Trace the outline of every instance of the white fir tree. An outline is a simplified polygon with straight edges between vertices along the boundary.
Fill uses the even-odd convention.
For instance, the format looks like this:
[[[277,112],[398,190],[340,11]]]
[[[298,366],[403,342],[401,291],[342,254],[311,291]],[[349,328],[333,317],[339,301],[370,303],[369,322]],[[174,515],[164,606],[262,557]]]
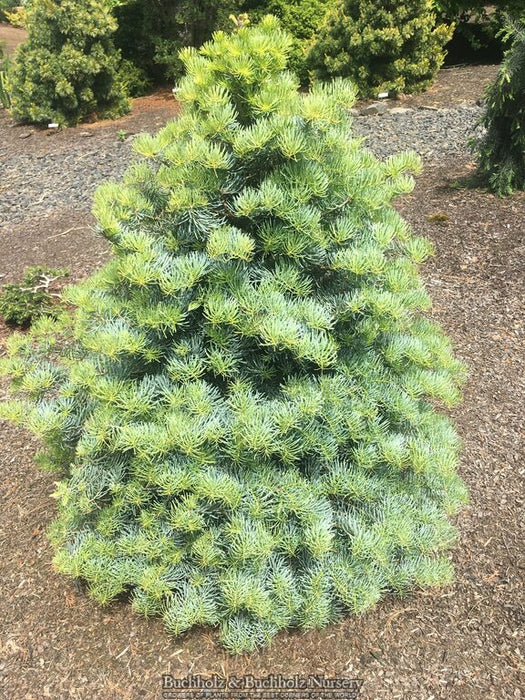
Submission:
[[[51,532],[58,570],[86,582],[92,595],[102,603],[127,593],[138,612],[161,615],[175,635],[197,625],[219,625],[222,643],[234,653],[255,649],[286,627],[316,628],[373,606],[384,592],[448,583],[453,569],[446,553],[456,534],[448,519],[465,500],[465,487],[456,473],[458,437],[448,418],[436,411],[436,402],[455,403],[463,371],[440,327],[420,314],[431,305],[416,268],[432,251],[428,241],[413,235],[391,203],[394,196],[412,191],[417,158],[407,152],[380,162],[349,131],[348,110],[355,98],[354,87],[341,80],[300,95],[295,77],[285,69],[290,40],[271,16],[258,25],[218,34],[201,49],[182,52],[188,75],[180,83],[181,116],[154,136],[144,135],[134,141],[139,158],[120,183],[107,183],[97,191],[95,209],[100,231],[111,243],[115,256],[100,272],[68,293],[77,308],[71,320],[41,320],[31,335],[14,335],[4,367],[19,397],[4,405],[3,414],[39,434],[47,447],[39,462],[62,473],[57,492],[59,514]]]

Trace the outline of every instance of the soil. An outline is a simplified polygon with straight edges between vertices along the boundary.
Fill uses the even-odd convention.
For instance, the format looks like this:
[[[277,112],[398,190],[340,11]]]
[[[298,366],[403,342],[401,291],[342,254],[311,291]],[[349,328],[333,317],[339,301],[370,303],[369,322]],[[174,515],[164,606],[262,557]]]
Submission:
[[[482,99],[485,86],[496,78],[499,67],[498,65],[478,65],[474,66],[453,66],[440,69],[432,86],[423,93],[414,95],[401,95],[395,100],[385,100],[390,106],[400,106],[413,108],[430,107],[446,108],[451,106],[473,102]]]
[[[18,45],[26,40],[27,36],[26,29],[15,27],[7,23],[0,23],[0,44],[5,41],[5,50],[8,55],[12,55],[15,49]]]
[[[232,658],[219,646],[213,629],[195,630],[179,638],[170,638],[159,620],[143,620],[124,602],[101,608],[72,582],[54,572],[45,531],[54,515],[54,476],[39,472],[32,461],[39,443],[30,435],[3,422],[0,426],[0,503],[0,581],[0,692],[5,700],[70,699],[131,700],[161,698],[161,674],[268,675],[320,674],[361,678],[364,682],[360,697],[368,699],[431,700],[497,700],[523,698],[523,551],[524,401],[525,397],[524,322],[525,192],[503,200],[480,189],[462,189],[459,183],[472,173],[473,165],[466,154],[428,162],[411,195],[399,200],[398,207],[416,230],[434,241],[437,255],[422,271],[434,301],[433,313],[453,340],[457,353],[471,368],[463,404],[453,414],[464,444],[460,472],[469,487],[470,503],[456,519],[460,537],[453,553],[457,581],[446,589],[418,591],[404,598],[386,598],[371,612],[318,631],[280,633],[269,648],[249,656]],[[92,232],[93,221],[83,205],[33,211],[30,206],[15,226],[6,225],[1,233],[1,273],[8,279],[19,277],[25,265],[40,264],[69,267],[75,280],[101,265],[108,248]],[[176,104],[162,95],[135,102],[132,115],[116,122],[87,125],[50,136],[36,129],[31,138],[19,139],[24,127],[11,127],[4,117],[0,122],[0,141],[7,152],[37,149],[45,157],[91,131],[93,143],[115,142],[119,131],[153,130],[176,112]],[[443,70],[436,91],[417,98],[445,106],[463,89],[475,100],[490,76],[479,68]]]

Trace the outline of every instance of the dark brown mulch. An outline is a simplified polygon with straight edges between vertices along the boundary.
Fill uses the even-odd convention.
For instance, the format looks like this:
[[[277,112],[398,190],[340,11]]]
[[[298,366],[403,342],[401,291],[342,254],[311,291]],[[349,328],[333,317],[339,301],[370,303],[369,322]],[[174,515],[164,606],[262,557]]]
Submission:
[[[477,65],[475,66],[461,66],[444,68],[440,70],[433,85],[426,92],[416,95],[404,96],[400,98],[403,107],[417,108],[422,106],[439,107],[452,107],[459,104],[475,102],[482,97],[485,85],[494,80],[499,70],[499,65]]]
[[[423,270],[434,301],[434,312],[452,338],[458,353],[471,367],[463,405],[453,413],[465,445],[460,470],[470,489],[470,505],[456,518],[460,536],[454,551],[457,581],[446,590],[417,592],[405,598],[387,598],[372,612],[319,631],[281,633],[269,648],[248,657],[231,658],[218,646],[213,630],[196,630],[178,639],[169,638],[159,620],[147,621],[133,614],[127,604],[119,603],[103,609],[52,569],[45,531],[54,514],[54,476],[39,473],[31,460],[38,446],[35,439],[3,422],[0,427],[2,444],[0,455],[0,581],[0,690],[8,700],[67,699],[134,700],[160,698],[162,673],[276,674],[319,673],[364,678],[362,698],[412,700],[492,700],[522,697],[524,664],[522,655],[523,591],[523,461],[524,341],[524,242],[525,193],[502,200],[480,190],[458,189],[450,185],[471,171],[471,162],[450,160],[424,170],[413,193],[398,205],[417,231],[434,240],[438,255]],[[70,227],[91,225],[85,214],[57,211],[41,221],[29,218],[17,230],[7,230],[9,245],[2,249],[4,265],[49,264],[70,266],[75,277],[99,265],[106,251],[88,230],[49,239]],[[144,129],[148,116],[138,114]]]

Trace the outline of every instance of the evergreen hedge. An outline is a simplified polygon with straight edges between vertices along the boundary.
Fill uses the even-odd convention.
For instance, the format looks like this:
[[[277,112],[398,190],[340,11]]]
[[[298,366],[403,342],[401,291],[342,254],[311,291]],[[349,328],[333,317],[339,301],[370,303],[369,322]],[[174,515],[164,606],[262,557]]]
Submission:
[[[181,56],[188,71],[178,93],[184,112],[156,135],[143,135],[134,142],[139,158],[120,183],[106,183],[97,191],[95,208],[99,229],[112,245],[114,257],[102,270],[67,295],[78,308],[71,321],[40,320],[31,335],[13,335],[4,371],[11,376],[16,398],[3,406],[3,415],[34,431],[47,445],[38,463],[62,473],[57,491],[58,517],[51,531],[57,569],[87,582],[92,597],[104,604],[125,593],[137,612],[162,615],[170,631],[178,635],[196,625],[219,625],[221,642],[233,653],[252,650],[286,627],[316,628],[375,605],[383,593],[450,582],[453,568],[447,554],[456,534],[448,518],[465,502],[465,487],[456,473],[458,437],[449,419],[436,410],[436,403],[455,404],[463,371],[440,327],[420,314],[431,305],[416,268],[432,251],[429,242],[413,233],[391,204],[393,197],[411,191],[418,158],[406,152],[380,162],[349,133],[348,110],[356,98],[353,86],[343,81],[317,86],[308,94],[300,94],[295,76],[285,70],[291,40],[270,16],[257,26],[241,28],[232,35],[219,33],[199,51],[186,49]]]

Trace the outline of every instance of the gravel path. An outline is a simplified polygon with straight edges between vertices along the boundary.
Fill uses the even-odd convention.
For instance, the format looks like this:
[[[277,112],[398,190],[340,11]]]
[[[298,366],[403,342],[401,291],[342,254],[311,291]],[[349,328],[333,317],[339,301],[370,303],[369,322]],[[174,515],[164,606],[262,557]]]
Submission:
[[[96,186],[103,180],[120,177],[131,159],[131,137],[120,142],[114,125],[100,130],[86,131],[78,129],[48,136],[45,132],[20,131],[17,148],[0,146],[0,158],[4,163],[1,186],[2,194],[0,202],[0,226],[19,224],[48,210],[72,206],[77,211],[89,211]],[[415,149],[427,162],[438,161],[445,155],[463,155],[467,153],[467,141],[481,112],[481,108],[474,105],[467,105],[437,110],[418,109],[401,114],[387,112],[383,115],[359,115],[354,118],[354,133],[366,138],[366,143],[378,156],[383,157],[404,149]],[[53,153],[49,152],[49,139],[53,139]]]
[[[467,141],[476,129],[476,124],[482,112],[482,108],[476,105],[465,105],[452,108],[438,109],[420,109],[401,114],[388,112],[382,116],[367,115],[354,116],[354,132],[366,138],[366,144],[380,157],[388,156],[401,150],[412,149],[419,153],[427,162],[438,162],[445,156],[468,154]]]
[[[86,211],[91,209],[93,192],[101,181],[121,177],[132,156],[130,146],[131,142],[108,144],[105,137],[102,144],[95,138],[78,138],[74,143],[68,143],[68,148],[60,148],[52,153],[19,153],[8,158],[5,164],[5,172],[2,176],[2,195],[0,203],[0,224],[20,224],[29,216],[33,217],[39,212],[71,206]],[[60,134],[47,138],[59,139]]]

